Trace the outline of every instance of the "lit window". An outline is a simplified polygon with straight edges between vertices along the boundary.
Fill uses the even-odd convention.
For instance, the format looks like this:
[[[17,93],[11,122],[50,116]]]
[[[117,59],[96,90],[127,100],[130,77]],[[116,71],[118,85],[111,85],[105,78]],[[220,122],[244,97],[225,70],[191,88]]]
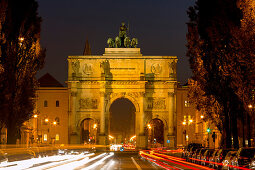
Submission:
[[[47,141],[47,134],[44,134],[44,141]]]
[[[59,107],[59,101],[57,99],[56,103],[56,107]]]
[[[184,104],[185,107],[190,107],[190,105],[189,101],[185,101]]]
[[[57,117],[56,116],[55,121],[58,126],[60,124],[60,120],[59,117]]]
[[[58,141],[59,141],[59,134],[56,134],[55,140]]]
[[[48,107],[48,103],[46,99],[44,102],[44,107]]]

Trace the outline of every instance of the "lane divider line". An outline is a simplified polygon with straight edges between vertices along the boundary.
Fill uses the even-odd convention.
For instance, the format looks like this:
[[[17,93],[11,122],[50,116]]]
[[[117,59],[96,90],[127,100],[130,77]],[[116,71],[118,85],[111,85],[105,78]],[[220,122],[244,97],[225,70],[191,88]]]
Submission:
[[[135,158],[131,157],[132,160],[135,165],[136,166],[138,170],[143,170],[141,168],[134,159]]]

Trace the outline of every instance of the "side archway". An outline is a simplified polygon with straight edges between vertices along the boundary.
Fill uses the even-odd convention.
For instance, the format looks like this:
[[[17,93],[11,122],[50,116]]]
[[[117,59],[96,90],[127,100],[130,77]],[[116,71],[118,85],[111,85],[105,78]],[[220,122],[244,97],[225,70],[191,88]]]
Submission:
[[[97,138],[97,123],[94,119],[90,118],[85,118],[87,119],[83,119],[80,124],[81,143],[82,144],[96,144]]]
[[[153,118],[155,119],[150,120],[147,125],[146,132],[146,133],[148,136],[148,143],[149,147],[160,147],[164,145],[164,126],[165,126],[163,121],[162,120],[158,118]]]

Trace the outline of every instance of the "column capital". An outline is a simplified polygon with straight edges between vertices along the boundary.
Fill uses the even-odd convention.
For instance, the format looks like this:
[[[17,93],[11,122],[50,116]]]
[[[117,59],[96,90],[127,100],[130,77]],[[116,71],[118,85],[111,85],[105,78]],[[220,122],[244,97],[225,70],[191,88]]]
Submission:
[[[168,97],[174,97],[176,94],[176,92],[168,92]]]
[[[77,92],[76,91],[72,91],[71,94],[72,97],[77,97]]]

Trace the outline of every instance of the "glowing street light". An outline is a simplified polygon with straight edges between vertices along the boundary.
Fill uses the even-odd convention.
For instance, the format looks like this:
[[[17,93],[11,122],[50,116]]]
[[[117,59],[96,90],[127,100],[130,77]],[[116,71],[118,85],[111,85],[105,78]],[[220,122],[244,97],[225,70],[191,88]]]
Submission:
[[[200,118],[203,119],[204,117],[204,115],[201,115]]]
[[[248,106],[249,109],[252,109],[253,107],[250,103]]]
[[[49,121],[49,119],[47,118],[44,120],[47,124]]]
[[[24,41],[24,37],[19,37],[19,41],[22,42]]]
[[[93,127],[95,130],[97,128],[97,124],[94,124]]]
[[[150,130],[152,128],[150,124],[147,125],[147,126]]]
[[[182,124],[185,125],[186,125],[186,121],[183,121]]]
[[[134,138],[136,138],[136,135],[135,135],[131,137],[130,140],[131,141],[133,141]]]
[[[35,118],[37,118],[39,116],[36,114],[32,116]]]
[[[55,121],[54,120],[53,125],[56,125],[58,123]]]
[[[114,137],[110,135],[109,134],[109,138],[111,141]]]
[[[194,121],[191,119],[188,121],[191,123]]]

